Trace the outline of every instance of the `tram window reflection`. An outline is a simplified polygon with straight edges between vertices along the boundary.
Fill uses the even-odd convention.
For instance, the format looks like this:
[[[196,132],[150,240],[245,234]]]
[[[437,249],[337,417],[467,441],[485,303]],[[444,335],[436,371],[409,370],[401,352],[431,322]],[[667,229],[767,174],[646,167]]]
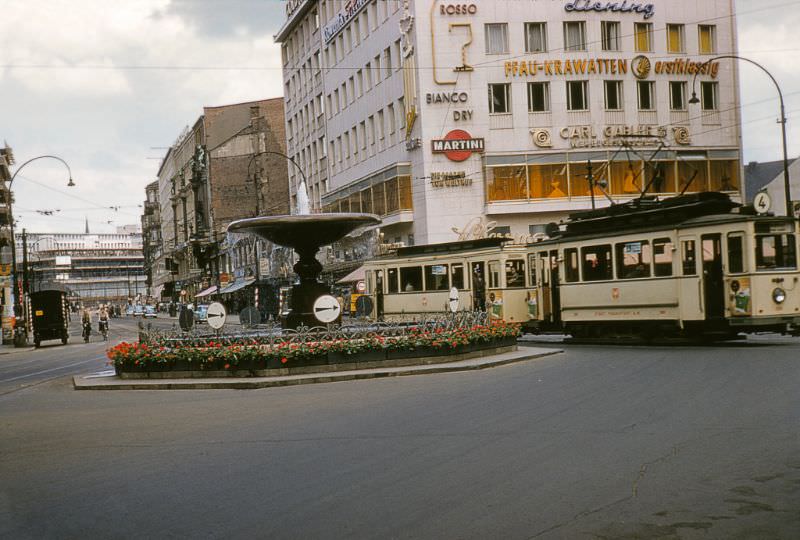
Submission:
[[[537,278],[536,259],[535,255],[531,255],[528,259],[529,272],[530,282],[530,287],[535,287],[537,284]]]
[[[651,254],[649,241],[637,241],[621,243],[616,245],[618,276],[619,279],[633,279],[647,277],[651,276],[650,265]]]
[[[653,241],[654,267],[654,275],[658,277],[667,277],[673,275],[673,261],[674,245],[670,239],[657,239]]]
[[[728,273],[740,273],[744,272],[744,258],[743,237],[738,234],[736,235],[729,235],[727,240],[728,254]]]
[[[436,291],[449,290],[448,279],[448,265],[425,265],[425,291]]]
[[[453,264],[451,267],[451,286],[459,290],[466,290],[465,279],[464,268],[463,264]]]
[[[686,240],[682,242],[682,274],[688,276],[697,274],[696,265],[697,256],[696,253],[696,245],[694,240]]]
[[[488,266],[490,267],[488,271],[489,275],[489,288],[500,288],[500,263],[497,261],[490,261]]]
[[[506,288],[525,288],[525,264],[524,260],[509,260],[505,262],[506,280]]]
[[[407,267],[400,269],[400,279],[404,292],[411,292],[422,291],[422,267]]]
[[[576,248],[564,249],[565,273],[565,281],[570,283],[579,282],[578,253]]]
[[[387,270],[387,292],[391,294],[399,292],[398,281],[398,270],[395,268],[391,268]]]
[[[611,245],[602,245],[598,246],[592,246],[581,249],[582,267],[584,281],[600,281],[613,279],[613,266],[611,254]]]
[[[779,235],[769,235],[757,236],[756,241],[756,258],[757,270],[784,269],[796,269],[797,265],[795,243],[795,235],[777,234]]]

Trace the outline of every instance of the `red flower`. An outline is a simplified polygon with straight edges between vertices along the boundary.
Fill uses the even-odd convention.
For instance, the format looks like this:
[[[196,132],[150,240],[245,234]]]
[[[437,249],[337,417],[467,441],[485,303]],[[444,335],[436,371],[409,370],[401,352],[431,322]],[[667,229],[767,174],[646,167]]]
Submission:
[[[284,364],[285,364],[289,361],[288,360],[286,357],[282,357],[281,359],[281,363]]]

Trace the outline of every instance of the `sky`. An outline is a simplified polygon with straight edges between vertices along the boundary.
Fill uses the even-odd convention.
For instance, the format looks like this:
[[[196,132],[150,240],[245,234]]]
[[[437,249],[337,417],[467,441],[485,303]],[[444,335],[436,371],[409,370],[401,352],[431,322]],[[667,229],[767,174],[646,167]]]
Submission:
[[[160,160],[182,130],[200,116],[204,107],[282,96],[280,52],[272,37],[285,20],[283,0],[0,0],[0,137],[14,149],[17,166],[36,155],[57,155],[68,162],[76,186],[67,188],[68,170],[57,160],[40,159],[26,166],[14,181],[16,227],[38,232],[83,232],[86,219],[92,232],[114,232],[117,226],[139,222],[145,186],[155,180]],[[773,75],[783,91],[786,105],[789,157],[800,156],[800,72],[794,60],[800,52],[800,11],[797,0],[738,0],[739,54],[763,64]],[[744,162],[782,159],[777,92],[767,76],[751,65],[741,64],[741,91]]]

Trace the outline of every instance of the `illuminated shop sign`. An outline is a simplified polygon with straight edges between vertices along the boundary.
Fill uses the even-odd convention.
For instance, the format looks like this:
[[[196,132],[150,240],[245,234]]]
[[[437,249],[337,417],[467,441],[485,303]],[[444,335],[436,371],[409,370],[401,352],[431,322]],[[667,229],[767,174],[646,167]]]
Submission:
[[[326,43],[328,43],[341,32],[344,28],[369,2],[369,0],[351,0],[345,4],[345,6],[343,10],[336,14],[330,23],[323,28],[323,36]]]
[[[485,148],[484,138],[473,138],[468,132],[461,130],[452,130],[446,135],[444,139],[432,141],[432,149],[433,153],[443,153],[449,160],[457,162],[466,161],[474,152],[483,153]]]
[[[435,188],[454,187],[467,187],[472,185],[472,178],[467,176],[464,171],[458,171],[454,172],[431,172],[431,186]]]
[[[572,12],[590,12],[588,11],[605,12],[637,13],[643,15],[644,19],[650,19],[655,13],[655,6],[651,3],[644,3],[625,0],[619,1],[608,1],[604,2],[591,0],[573,0],[564,5],[565,11]]]
[[[638,56],[632,60],[609,58],[583,59],[506,61],[504,65],[505,77],[559,76],[600,74],[625,75],[632,69],[637,78],[645,78],[650,74],[651,66],[650,60],[643,56]],[[671,75],[709,75],[715,79],[719,72],[719,62],[705,63],[679,58],[671,61],[657,61],[652,73]]]

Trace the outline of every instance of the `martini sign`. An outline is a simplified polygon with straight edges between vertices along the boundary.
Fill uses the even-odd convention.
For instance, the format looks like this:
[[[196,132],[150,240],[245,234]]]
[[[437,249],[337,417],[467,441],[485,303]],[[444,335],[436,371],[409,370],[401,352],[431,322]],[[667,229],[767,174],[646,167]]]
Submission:
[[[452,130],[442,139],[432,141],[432,150],[434,154],[439,153],[445,154],[448,159],[455,162],[461,162],[467,160],[474,153],[483,153],[485,149],[485,143],[483,138],[474,138],[467,132],[463,130]]]

